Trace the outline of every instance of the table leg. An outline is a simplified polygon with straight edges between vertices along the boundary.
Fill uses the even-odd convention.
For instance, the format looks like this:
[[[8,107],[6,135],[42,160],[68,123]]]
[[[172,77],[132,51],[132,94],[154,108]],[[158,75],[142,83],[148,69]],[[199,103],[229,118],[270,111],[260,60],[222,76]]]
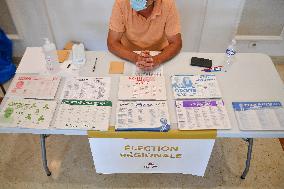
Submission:
[[[45,138],[46,140],[47,135],[43,134],[40,135],[41,150],[42,156],[42,160],[43,166],[47,176],[51,176],[51,173],[49,169],[47,164],[46,151]]]
[[[4,95],[6,94],[6,91],[3,85],[1,83],[0,85],[1,89]]]
[[[251,158],[253,143],[253,138],[249,138],[244,140],[248,143],[248,148],[247,157],[245,170],[243,172],[241,176],[241,179],[245,179],[246,176],[249,170]]]

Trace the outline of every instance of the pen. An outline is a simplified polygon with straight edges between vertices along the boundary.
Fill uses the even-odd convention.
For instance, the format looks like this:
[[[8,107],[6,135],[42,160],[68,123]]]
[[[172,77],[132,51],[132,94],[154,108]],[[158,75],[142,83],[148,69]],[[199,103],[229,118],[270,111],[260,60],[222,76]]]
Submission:
[[[207,72],[217,72],[222,70],[220,69],[224,66],[215,66],[217,67],[212,67],[207,69],[203,69],[202,71]]]
[[[68,68],[72,65],[70,64],[66,67]]]
[[[97,60],[98,58],[96,56],[95,62],[93,68],[93,72],[94,72],[96,68]]]

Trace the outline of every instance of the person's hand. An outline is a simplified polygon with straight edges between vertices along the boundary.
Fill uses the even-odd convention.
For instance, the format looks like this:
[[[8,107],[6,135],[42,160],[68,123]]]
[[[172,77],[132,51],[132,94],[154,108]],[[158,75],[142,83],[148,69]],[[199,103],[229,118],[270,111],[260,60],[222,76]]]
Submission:
[[[150,51],[148,50],[144,50],[146,51],[142,51],[141,54],[142,56],[147,57],[151,57],[153,61],[152,63],[153,65],[152,64],[152,69],[155,69],[160,66],[161,62],[159,58],[159,56],[152,56],[150,55]]]
[[[137,60],[136,65],[139,69],[146,71],[149,71],[153,69],[154,64],[153,60],[154,61],[152,56],[151,56],[149,51],[142,51],[138,56]]]
[[[138,68],[145,71],[149,71],[154,69],[158,67],[160,64],[159,60],[157,56],[152,56],[150,55],[150,51],[146,50],[147,51],[142,51],[138,57],[137,63],[136,64]]]

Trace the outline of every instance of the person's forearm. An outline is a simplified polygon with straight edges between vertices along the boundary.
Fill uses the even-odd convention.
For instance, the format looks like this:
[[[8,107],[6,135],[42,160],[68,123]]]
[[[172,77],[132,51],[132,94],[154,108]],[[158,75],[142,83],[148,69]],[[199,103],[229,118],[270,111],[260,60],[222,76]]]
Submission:
[[[111,52],[117,56],[121,58],[129,61],[133,63],[136,63],[137,59],[137,57],[138,55],[132,51],[123,46],[121,43],[117,42],[109,44],[108,43],[108,48],[110,52]]]
[[[171,59],[177,55],[180,51],[182,47],[182,43],[173,43],[171,44],[164,49],[161,53],[155,56],[154,57],[154,62],[160,64],[161,64]]]

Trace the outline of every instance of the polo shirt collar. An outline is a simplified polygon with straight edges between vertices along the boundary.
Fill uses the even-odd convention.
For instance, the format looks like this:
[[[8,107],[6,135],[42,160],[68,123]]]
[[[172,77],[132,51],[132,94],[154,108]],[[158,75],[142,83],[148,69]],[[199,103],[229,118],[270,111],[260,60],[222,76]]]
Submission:
[[[154,19],[158,16],[161,15],[161,0],[156,0],[154,4],[153,12],[152,13],[150,17],[150,19]]]
[[[158,16],[161,15],[161,0],[157,0],[154,2],[154,6],[151,16],[149,18],[150,20],[154,19]],[[137,17],[138,13],[134,10],[132,8],[132,10]]]

